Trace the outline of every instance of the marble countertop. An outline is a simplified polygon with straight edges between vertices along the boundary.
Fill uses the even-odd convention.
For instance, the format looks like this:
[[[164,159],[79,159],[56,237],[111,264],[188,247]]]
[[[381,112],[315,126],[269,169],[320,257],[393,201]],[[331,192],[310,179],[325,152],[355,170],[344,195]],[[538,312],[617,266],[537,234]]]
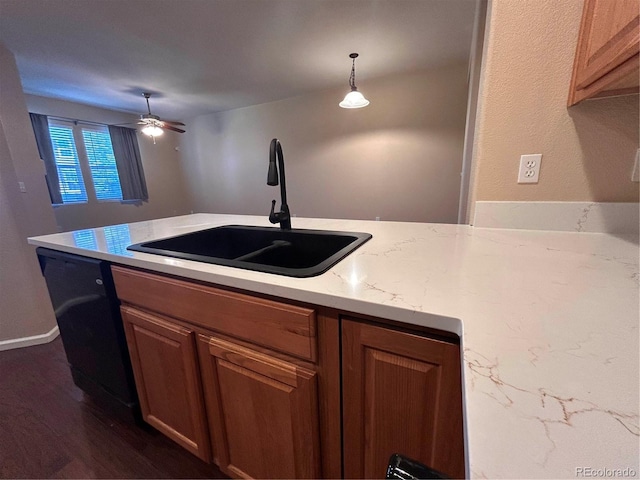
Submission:
[[[455,225],[293,218],[293,228],[302,228],[369,232],[373,238],[323,275],[301,279],[127,251],[127,245],[222,225],[269,225],[265,217],[229,215],[197,214],[186,216],[29,238],[31,244],[180,276],[453,332],[461,337],[462,348],[468,471],[472,478],[535,478],[638,477],[640,470],[638,456],[640,449],[639,404],[639,252],[637,236],[584,233],[489,229]]]

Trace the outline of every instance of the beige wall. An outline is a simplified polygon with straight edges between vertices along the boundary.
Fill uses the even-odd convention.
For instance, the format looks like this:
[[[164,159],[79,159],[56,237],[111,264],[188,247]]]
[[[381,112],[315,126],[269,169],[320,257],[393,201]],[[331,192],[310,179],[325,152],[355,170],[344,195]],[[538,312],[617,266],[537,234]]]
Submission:
[[[38,266],[35,249],[27,244],[27,236],[51,233],[57,231],[44,178],[44,169],[39,157],[28,114],[14,56],[0,43],[0,342],[47,333],[55,327],[55,320],[44,282]],[[26,189],[25,194],[19,191],[18,182],[24,182]]]
[[[639,143],[639,106],[638,95],[589,101],[567,109],[566,104],[583,2],[575,0],[492,0],[488,25],[488,43],[485,48],[474,161],[474,174],[471,203],[476,200],[637,202],[639,198],[638,184],[630,181],[635,153]],[[520,185],[516,183],[520,154],[543,153],[539,184]]]
[[[183,137],[183,153],[188,181],[192,189],[195,208],[199,211],[267,215],[273,198],[279,199],[279,189],[266,186],[269,145],[271,138],[279,138],[284,148],[289,203],[293,214],[308,217],[371,219],[456,223],[467,97],[467,62],[425,72],[401,75],[369,81],[358,81],[359,88],[371,102],[370,106],[357,110],[344,110],[337,105],[346,92],[346,87],[196,118],[188,122],[189,133]]]
[[[179,144],[178,134],[170,132],[157,139],[155,145],[150,137],[143,135],[138,136],[139,143],[150,200],[141,204],[125,204],[118,202],[99,202],[92,200],[85,204],[75,204],[56,206],[54,210],[57,223],[61,231],[74,230],[121,223],[125,223],[185,214],[192,210],[187,193],[182,172],[180,152],[175,149]],[[138,116],[88,106],[70,102],[36,96],[26,95],[27,106],[31,112],[108,124],[114,124],[137,121]],[[141,109],[144,105],[144,100],[141,96]]]

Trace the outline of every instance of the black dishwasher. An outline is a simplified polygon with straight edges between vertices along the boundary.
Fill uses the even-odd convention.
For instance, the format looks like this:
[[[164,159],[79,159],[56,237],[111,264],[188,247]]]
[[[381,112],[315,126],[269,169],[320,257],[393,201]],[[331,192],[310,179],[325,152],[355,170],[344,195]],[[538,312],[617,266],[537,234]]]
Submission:
[[[110,267],[108,262],[56,251],[40,247],[36,249],[42,271],[46,282],[74,383],[102,405],[138,423],[142,422],[139,405],[117,297]]]

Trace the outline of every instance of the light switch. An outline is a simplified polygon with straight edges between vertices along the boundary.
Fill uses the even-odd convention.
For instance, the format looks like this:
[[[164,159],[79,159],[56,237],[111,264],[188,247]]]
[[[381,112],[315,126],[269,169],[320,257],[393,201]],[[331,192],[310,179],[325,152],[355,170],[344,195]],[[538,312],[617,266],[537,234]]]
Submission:
[[[26,187],[24,182],[18,182],[20,192],[25,193],[27,192]]]

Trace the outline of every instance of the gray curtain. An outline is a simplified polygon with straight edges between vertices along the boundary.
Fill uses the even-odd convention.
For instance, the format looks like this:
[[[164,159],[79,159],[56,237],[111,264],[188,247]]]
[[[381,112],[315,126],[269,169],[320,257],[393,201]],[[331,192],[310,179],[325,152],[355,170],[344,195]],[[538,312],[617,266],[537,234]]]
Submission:
[[[60,191],[59,178],[52,145],[51,140],[47,116],[45,115],[30,113],[30,117],[33,128],[40,157],[44,163],[46,175],[45,175],[50,197],[52,204],[62,204],[63,200]]]
[[[128,128],[115,126],[109,126],[109,130],[113,148],[123,196],[123,200],[137,200],[148,201],[148,194],[137,138],[137,130]]]

